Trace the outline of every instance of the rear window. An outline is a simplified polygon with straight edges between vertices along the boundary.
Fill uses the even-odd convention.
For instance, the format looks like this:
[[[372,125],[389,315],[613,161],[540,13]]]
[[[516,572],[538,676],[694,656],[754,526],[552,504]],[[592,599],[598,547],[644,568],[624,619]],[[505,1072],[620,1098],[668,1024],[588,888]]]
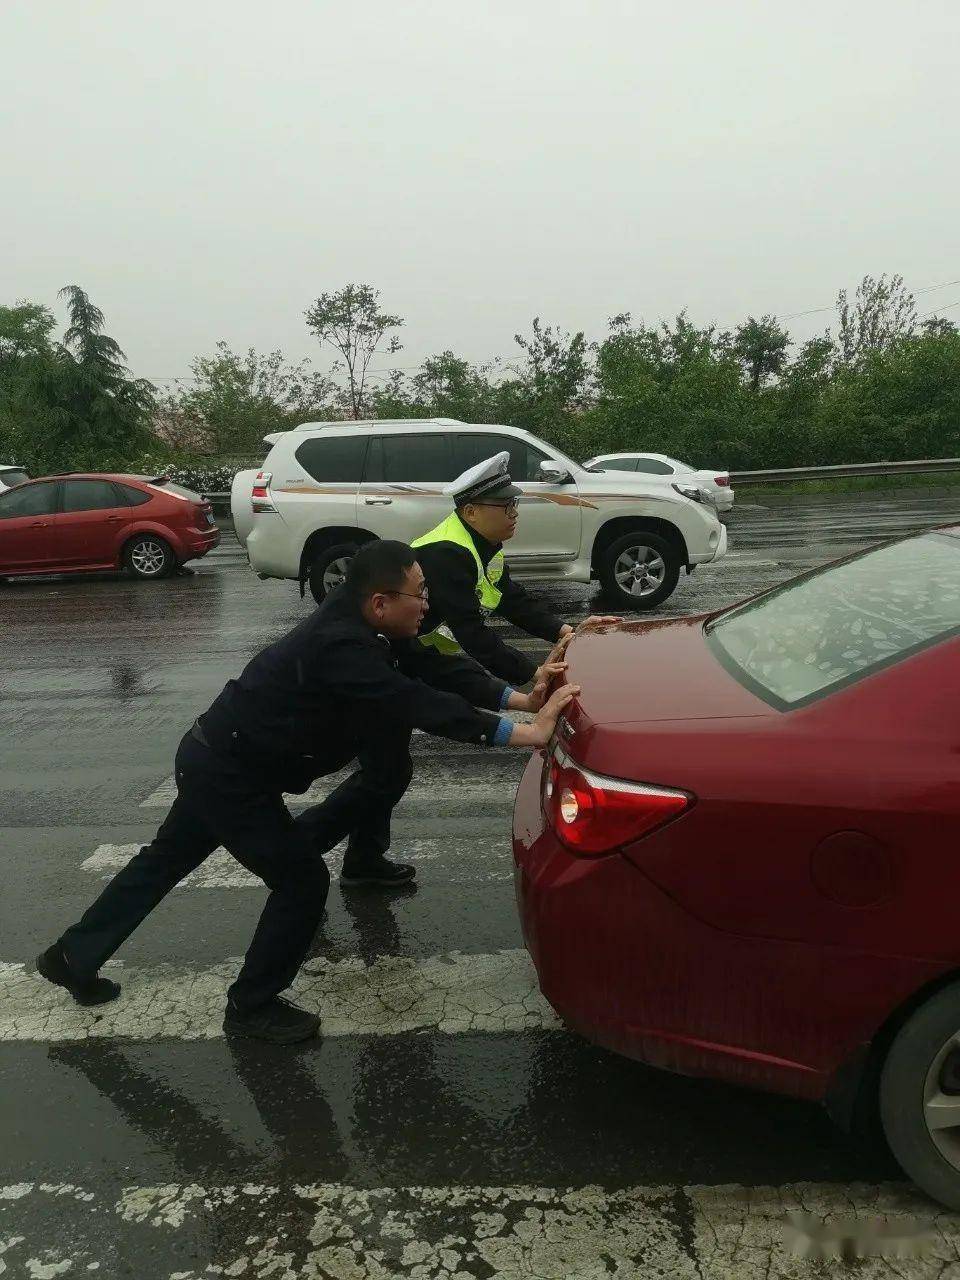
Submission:
[[[195,492],[170,480],[156,477],[138,475],[136,478],[164,492],[172,493],[195,502],[203,502],[202,496]],[[125,495],[138,492],[126,486],[122,486]]]
[[[796,580],[715,620],[707,626],[708,641],[721,662],[739,681],[781,710],[801,706],[960,632],[960,536],[939,531],[873,550],[845,563],[833,565]]]
[[[29,479],[28,473],[21,469],[9,468],[11,469],[0,469],[0,484],[10,487],[24,483]]]
[[[425,433],[417,435],[390,435],[372,438],[365,477],[366,482],[409,483],[446,483],[457,477],[459,471],[452,457],[447,435],[439,433]]]
[[[367,443],[367,437],[359,435],[311,438],[302,442],[295,451],[296,459],[312,478],[318,482],[351,483],[359,484],[363,470],[363,464]]]
[[[67,480],[63,482],[62,509],[65,513],[114,509],[124,504],[115,487],[111,482],[103,480]]]
[[[151,495],[130,485],[119,483],[118,487],[127,503],[132,506],[136,506],[143,505],[151,501]]]

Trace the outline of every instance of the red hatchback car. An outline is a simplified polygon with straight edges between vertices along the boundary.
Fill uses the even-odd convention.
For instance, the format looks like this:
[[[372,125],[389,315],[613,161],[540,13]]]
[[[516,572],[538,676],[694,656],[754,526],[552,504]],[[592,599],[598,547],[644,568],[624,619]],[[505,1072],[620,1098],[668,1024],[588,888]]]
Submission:
[[[903,1169],[934,1198],[960,1209],[960,530],[958,526],[884,544],[791,581],[738,606],[707,617],[640,622],[577,638],[569,651],[570,679],[583,687],[559,725],[551,750],[534,754],[520,784],[513,821],[516,885],[523,930],[545,995],[569,1025],[607,1047],[657,1066],[824,1101],[838,1121],[874,1118]]]
[[[0,576],[67,573],[127,568],[136,576],[149,579],[162,578],[186,561],[200,557],[219,543],[220,535],[209,503],[200,496],[166,479],[131,475],[75,474],[31,480],[0,495]]]

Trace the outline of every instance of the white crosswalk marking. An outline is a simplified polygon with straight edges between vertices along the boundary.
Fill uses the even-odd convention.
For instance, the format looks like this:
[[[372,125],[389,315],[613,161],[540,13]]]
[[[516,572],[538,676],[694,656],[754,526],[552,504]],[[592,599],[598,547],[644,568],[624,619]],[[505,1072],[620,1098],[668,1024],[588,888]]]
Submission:
[[[502,1032],[558,1028],[560,1022],[540,993],[531,961],[524,950],[508,950],[480,956],[453,952],[421,960],[398,956],[382,957],[368,967],[359,958],[333,962],[317,958],[307,961],[292,988],[293,998],[322,1014],[324,1035],[393,1034],[424,1028],[450,1033],[477,1031]],[[174,1039],[195,1040],[221,1037],[226,990],[240,968],[238,958],[202,970],[173,967],[140,968],[115,965],[104,968],[122,982],[123,993],[117,1001],[85,1010],[22,963],[0,963],[0,1041],[65,1041],[114,1037],[136,1040]]]
[[[341,1280],[467,1280],[480,1274],[494,1280],[519,1280],[523,1277],[599,1280],[612,1275],[628,1280],[760,1280],[849,1275],[849,1264],[834,1253],[797,1253],[787,1215],[810,1212],[849,1231],[860,1277],[926,1280],[953,1275],[960,1246],[960,1216],[940,1212],[901,1185],[877,1184],[850,1189],[826,1183],[802,1183],[778,1187],[634,1185],[608,1191],[598,1186],[355,1186],[336,1183],[203,1185],[199,1184],[129,1185],[119,1192],[69,1183],[22,1182],[0,1187],[0,1267],[6,1258],[11,1275],[43,1277],[82,1273],[103,1274],[100,1259],[110,1254],[93,1225],[100,1224],[110,1245],[121,1240],[128,1258],[139,1245],[145,1256],[189,1257],[193,1269],[163,1272],[174,1280],[198,1280],[202,1276],[337,1278]],[[882,1244],[869,1232],[870,1219],[880,1216],[913,1230],[918,1222],[927,1229],[898,1254],[882,1255]],[[24,1223],[43,1222],[53,1204],[68,1229],[39,1239]],[[248,1236],[210,1229],[210,1223],[239,1220],[258,1224]]]
[[[404,839],[392,853],[395,860],[414,864],[447,862],[442,880],[449,884],[511,880],[513,875],[509,840],[505,836],[502,840],[470,841],[449,837]],[[177,888],[264,888],[263,881],[236,861],[224,848],[218,848],[199,868],[181,881]],[[101,844],[82,864],[83,870],[107,880],[128,863],[142,846],[135,844]],[[326,857],[333,879],[339,878],[345,845],[341,844]]]

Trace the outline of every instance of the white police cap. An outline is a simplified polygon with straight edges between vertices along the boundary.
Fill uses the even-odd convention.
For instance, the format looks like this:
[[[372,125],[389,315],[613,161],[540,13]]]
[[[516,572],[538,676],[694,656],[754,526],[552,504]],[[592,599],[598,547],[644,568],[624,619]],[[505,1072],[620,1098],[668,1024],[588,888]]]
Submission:
[[[444,487],[444,494],[452,496],[457,507],[472,502],[487,501],[491,502],[504,501],[522,495],[522,490],[512,483],[507,467],[509,462],[509,451],[503,451],[470,468]]]

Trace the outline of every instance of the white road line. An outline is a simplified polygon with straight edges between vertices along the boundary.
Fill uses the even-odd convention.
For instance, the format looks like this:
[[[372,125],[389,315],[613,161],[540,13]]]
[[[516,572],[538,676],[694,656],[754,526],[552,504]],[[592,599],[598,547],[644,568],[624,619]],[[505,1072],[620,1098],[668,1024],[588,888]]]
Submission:
[[[515,758],[507,760],[502,756],[493,757],[493,768],[483,772],[458,773],[447,769],[438,769],[433,759],[420,773],[408,789],[401,803],[450,805],[473,802],[506,803],[512,806],[515,789],[528,758],[526,753],[515,752]],[[318,804],[353,771],[347,769],[320,779],[303,794],[285,794],[285,801],[290,808],[303,808]],[[142,809],[169,809],[177,794],[175,778],[170,775],[138,805]],[[504,796],[503,789],[508,782],[510,786],[509,795]],[[458,754],[452,751],[449,759],[455,762]],[[426,775],[426,767],[432,771]]]
[[[106,1186],[29,1182],[0,1186],[0,1265],[5,1260],[11,1274],[38,1277],[98,1273],[102,1265],[150,1258],[154,1273],[189,1280],[210,1275],[252,1277],[333,1277],[396,1280],[485,1275],[494,1280],[565,1276],[586,1280],[615,1275],[627,1280],[731,1280],[850,1275],[837,1243],[833,1253],[797,1246],[786,1215],[804,1213],[841,1228],[862,1262],[858,1275],[920,1280],[952,1274],[960,1244],[960,1217],[941,1211],[904,1185],[804,1183],[776,1187],[654,1185],[605,1190],[598,1186],[397,1186],[369,1188],[340,1184],[127,1185],[120,1193]],[[879,1217],[905,1233],[907,1249],[884,1256],[868,1220]],[[928,1231],[913,1243],[909,1238],[918,1223]]]
[[[451,836],[443,837],[403,839],[391,853],[395,860],[416,864],[446,862],[443,879],[445,884],[453,884],[511,880],[513,875],[509,838],[469,841]],[[199,868],[181,881],[177,888],[264,888],[263,881],[236,861],[224,848],[218,848]],[[126,865],[142,846],[138,844],[101,844],[82,864],[82,869],[107,880]],[[339,878],[345,844],[340,844],[326,858],[333,879]]]
[[[524,950],[507,950],[481,956],[452,952],[420,960],[404,957],[381,957],[368,968],[359,958],[333,962],[318,958],[307,961],[293,988],[293,997],[323,1016],[323,1035],[394,1034],[430,1027],[447,1034],[473,1031],[500,1032],[559,1028],[559,1021],[540,993],[531,961]],[[239,958],[207,968],[164,966],[142,969],[114,963],[105,970],[122,982],[123,992],[119,1000],[90,1009],[77,1006],[67,995],[21,963],[0,962],[0,1041],[56,1042],[106,1038],[200,1040],[221,1037],[226,990],[240,968]]]

